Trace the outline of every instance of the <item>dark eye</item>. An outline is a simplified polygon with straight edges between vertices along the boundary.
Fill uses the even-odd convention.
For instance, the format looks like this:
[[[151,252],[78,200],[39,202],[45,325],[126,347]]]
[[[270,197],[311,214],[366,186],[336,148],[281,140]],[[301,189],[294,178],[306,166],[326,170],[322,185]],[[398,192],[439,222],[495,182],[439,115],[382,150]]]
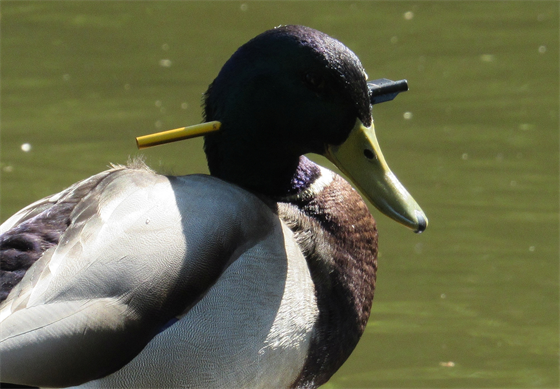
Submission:
[[[320,93],[324,92],[325,86],[325,82],[324,78],[320,75],[316,73],[312,72],[309,72],[305,74],[304,79],[305,82],[308,87],[315,92]]]

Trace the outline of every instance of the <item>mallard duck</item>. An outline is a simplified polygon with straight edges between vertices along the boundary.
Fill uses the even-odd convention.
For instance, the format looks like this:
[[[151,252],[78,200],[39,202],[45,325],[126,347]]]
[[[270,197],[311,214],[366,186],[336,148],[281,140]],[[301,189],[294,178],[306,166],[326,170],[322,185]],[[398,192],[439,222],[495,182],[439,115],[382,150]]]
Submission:
[[[204,123],[219,124],[201,127],[210,175],[169,176],[158,174],[138,162],[127,166],[116,166],[24,208],[1,225],[2,291],[0,311],[0,376],[3,382],[46,387],[126,388],[314,388],[326,382],[350,355],[367,325],[376,281],[377,230],[375,222],[359,193],[339,175],[307,159],[304,154],[317,153],[332,161],[377,209],[419,233],[428,226],[425,214],[388,168],[375,138],[371,108],[377,86],[367,82],[367,76],[357,56],[340,42],[319,31],[304,26],[283,26],[264,32],[240,47],[226,63],[204,95]]]

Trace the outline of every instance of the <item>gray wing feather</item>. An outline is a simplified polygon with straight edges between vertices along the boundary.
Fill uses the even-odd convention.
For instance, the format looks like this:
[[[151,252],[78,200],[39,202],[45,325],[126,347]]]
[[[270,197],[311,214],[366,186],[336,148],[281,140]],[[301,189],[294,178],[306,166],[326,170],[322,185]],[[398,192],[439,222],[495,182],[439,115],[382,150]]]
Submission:
[[[113,173],[94,187],[72,211],[70,224],[57,246],[49,249],[30,269],[18,287],[0,307],[0,351],[3,362],[0,366],[0,373],[4,381],[37,386],[64,386],[75,385],[104,376],[117,370],[133,358],[169,320],[189,309],[212,285],[232,258],[239,256],[243,241],[251,240],[247,245],[253,245],[267,234],[267,226],[272,226],[270,215],[247,225],[258,226],[258,231],[250,231],[238,220],[244,220],[253,209],[255,198],[240,189],[207,176],[190,176],[186,178],[169,178],[149,172],[128,169]],[[215,219],[210,213],[215,210]]]

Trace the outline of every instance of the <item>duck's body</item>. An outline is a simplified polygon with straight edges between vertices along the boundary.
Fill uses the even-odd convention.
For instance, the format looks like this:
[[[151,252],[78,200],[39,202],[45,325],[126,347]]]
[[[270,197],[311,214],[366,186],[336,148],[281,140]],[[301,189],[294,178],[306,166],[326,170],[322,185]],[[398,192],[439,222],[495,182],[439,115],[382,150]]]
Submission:
[[[359,67],[343,45],[314,30],[290,26],[265,33],[241,48],[227,64],[206,94],[206,120],[221,120],[224,130],[206,137],[206,150],[212,175],[162,176],[143,166],[117,167],[92,177],[20,211],[0,227],[2,298],[7,298],[0,306],[0,333],[1,377],[3,382],[52,387],[80,385],[95,388],[139,387],[270,388],[314,388],[328,380],[352,352],[368,322],[376,278],[377,232],[375,223],[361,197],[343,178],[301,156],[306,151],[317,151],[326,144],[345,145],[354,121],[371,122],[368,100],[349,104],[350,97],[369,93]],[[297,116],[275,121],[265,136],[260,133],[275,101],[261,103],[254,124],[228,110],[231,106],[243,112],[238,90],[240,82],[250,91],[265,79],[276,83],[279,63],[274,61],[270,75],[257,66],[257,71],[234,65],[244,56],[253,57],[276,49],[289,50],[303,60],[305,87],[311,89],[306,109],[313,109],[336,101],[341,110],[310,118],[305,126],[318,120],[333,130],[322,141],[316,128],[311,134],[299,133]],[[326,66],[320,56],[305,54],[317,41],[341,52],[333,61],[347,65],[360,88],[347,79],[341,84],[320,68]],[[423,230],[426,221],[407,210],[404,214],[415,228]],[[289,77],[273,89],[283,98],[285,84],[295,87]],[[253,104],[264,97],[248,93],[241,100]],[[290,74],[291,63],[286,63],[280,74]],[[306,89],[296,93],[300,100]]]
[[[376,226],[360,196],[339,176],[303,158],[301,164],[306,172],[313,172],[299,194],[279,202],[254,195],[238,187],[207,175],[166,177],[141,167],[120,167],[104,172],[23,210],[3,225],[6,251],[14,236],[19,236],[19,243],[42,239],[28,227],[41,225],[47,214],[68,217],[68,226],[60,235],[58,243],[47,249],[3,306],[3,331],[10,331],[10,339],[4,340],[2,354],[4,367],[29,378],[50,376],[49,386],[67,386],[90,380],[135,358],[116,373],[88,383],[83,387],[253,387],[286,387],[321,383],[340,362],[339,356],[350,354],[365,326],[373,296],[376,248]],[[22,323],[32,322],[47,306],[49,311],[48,323],[31,331]],[[76,338],[73,344],[59,345],[61,334]],[[36,363],[28,353],[21,353],[24,341],[30,343]],[[122,355],[108,367],[104,355]],[[341,221],[353,217],[350,232]],[[340,242],[345,236],[353,245],[341,247]],[[353,302],[355,306],[338,305],[340,301]],[[63,299],[65,304],[57,307],[55,301]],[[354,264],[346,264],[348,258],[356,259]],[[99,326],[105,331],[93,334]],[[17,223],[19,230],[9,228]]]

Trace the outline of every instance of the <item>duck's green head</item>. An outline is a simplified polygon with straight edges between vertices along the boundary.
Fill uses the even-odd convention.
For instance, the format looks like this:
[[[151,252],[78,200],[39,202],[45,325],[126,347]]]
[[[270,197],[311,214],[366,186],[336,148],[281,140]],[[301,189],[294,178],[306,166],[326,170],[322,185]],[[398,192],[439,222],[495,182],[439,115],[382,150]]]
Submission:
[[[220,133],[206,137],[206,150],[210,155],[218,143],[231,138],[235,141],[239,138],[232,128],[243,133],[243,137],[261,141],[260,146],[267,146],[266,155],[277,150],[286,158],[286,153],[300,155],[310,152],[322,154],[325,150],[325,144],[341,144],[346,138],[358,117],[368,127],[372,122],[371,112],[366,80],[367,76],[358,58],[343,44],[327,35],[313,29],[301,26],[283,26],[264,32],[238,49],[226,63],[206,93],[205,106],[205,117],[207,121],[218,120],[224,125]],[[220,169],[218,158],[209,155],[210,170]]]
[[[340,42],[319,31],[304,26],[283,26],[262,33],[239,48],[226,63],[205,94],[205,122],[219,121],[220,130],[205,134],[205,149],[211,174],[260,193],[275,195],[288,191],[302,154],[315,153],[325,156],[337,166],[367,198],[383,213],[418,232],[423,231],[427,225],[427,219],[421,209],[388,168],[375,137],[371,112],[371,93],[368,88],[366,72],[356,55]]]

